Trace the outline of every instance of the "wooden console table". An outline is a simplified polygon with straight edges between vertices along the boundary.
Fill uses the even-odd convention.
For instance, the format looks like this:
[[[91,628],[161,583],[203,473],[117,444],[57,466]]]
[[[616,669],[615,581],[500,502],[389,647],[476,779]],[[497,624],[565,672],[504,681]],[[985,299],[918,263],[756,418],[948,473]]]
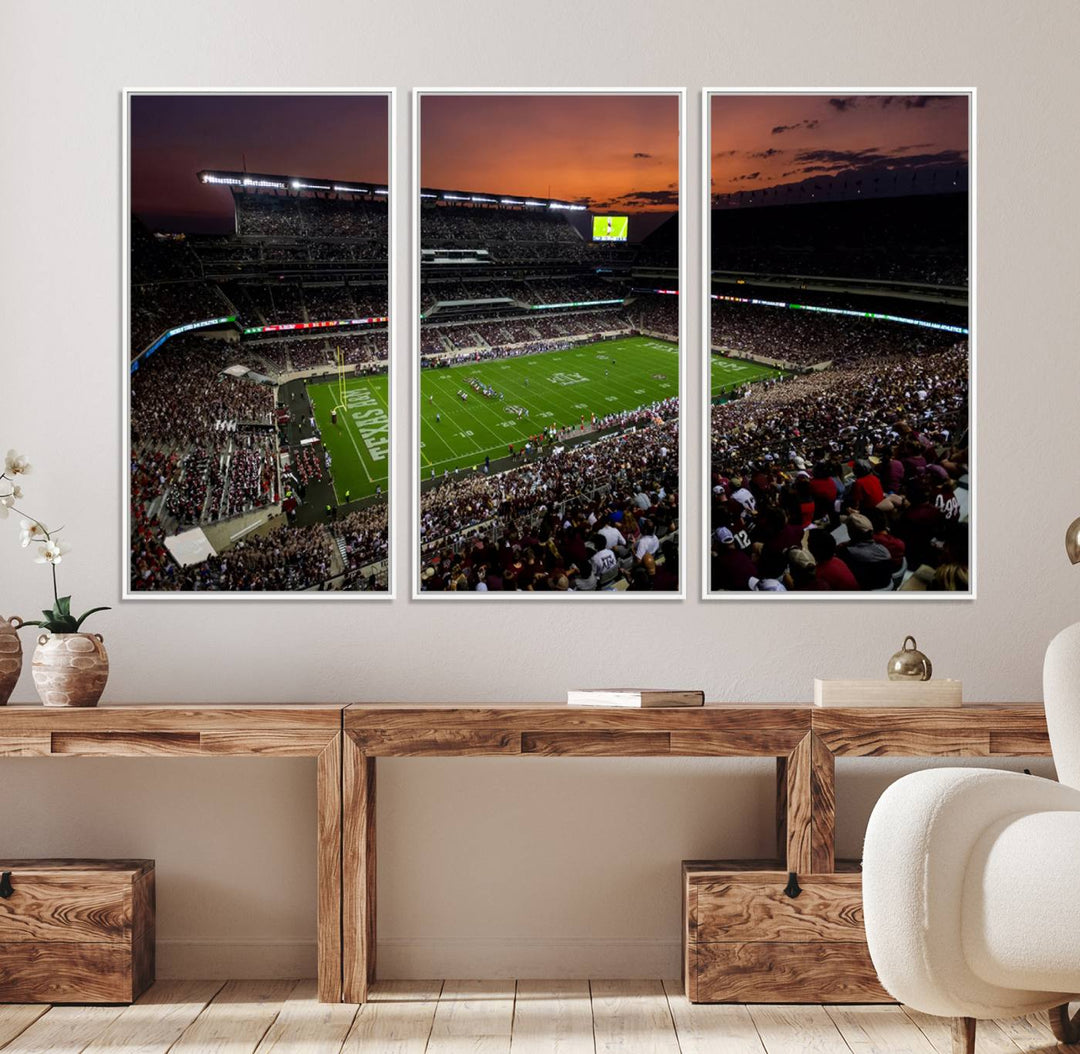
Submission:
[[[26,706],[0,706],[0,757],[218,757],[222,756],[313,757],[317,759],[317,852],[318,886],[317,926],[318,990],[321,1002],[341,1001],[341,738],[342,704],[256,705],[116,705],[85,709]]]
[[[971,705],[958,709],[822,709],[803,704],[711,704],[701,708],[629,710],[572,708],[565,705],[355,704],[344,710],[343,779],[342,987],[346,1002],[364,1002],[374,977],[376,930],[376,759],[380,757],[482,756],[665,757],[776,757],[778,855],[790,872],[827,874],[835,872],[835,758],[857,756],[980,757],[1043,756],[1050,753],[1042,704]]]
[[[972,705],[949,710],[818,709],[805,704],[713,704],[700,708],[661,710],[599,710],[551,705],[388,704],[228,705],[108,705],[89,709],[0,706],[0,757],[305,756],[317,758],[318,930],[319,999],[325,1001],[365,1002],[375,967],[375,778],[377,757],[471,756],[674,757],[776,757],[778,859],[800,875],[835,873],[835,758],[840,757],[1048,756],[1050,748],[1041,704]]]

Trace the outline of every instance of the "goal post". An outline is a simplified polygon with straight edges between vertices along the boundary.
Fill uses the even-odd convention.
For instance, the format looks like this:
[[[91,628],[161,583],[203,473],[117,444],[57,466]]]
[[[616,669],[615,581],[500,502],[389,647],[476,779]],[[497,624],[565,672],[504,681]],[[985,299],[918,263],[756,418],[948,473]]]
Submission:
[[[345,366],[345,357],[339,345],[335,349],[335,361],[337,380],[337,404],[332,408],[332,412],[343,411],[347,410],[347,390]]]

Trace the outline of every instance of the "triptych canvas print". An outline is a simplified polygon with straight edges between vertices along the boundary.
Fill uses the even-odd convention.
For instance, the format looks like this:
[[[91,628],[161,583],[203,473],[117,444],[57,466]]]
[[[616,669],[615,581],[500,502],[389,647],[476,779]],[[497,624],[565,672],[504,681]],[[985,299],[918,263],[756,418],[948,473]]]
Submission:
[[[413,95],[411,167],[395,165],[393,92],[128,92],[126,274],[127,597],[387,597],[402,589],[424,598],[680,599],[698,552],[704,596],[717,599],[971,598],[971,92],[704,92],[700,213],[687,197],[685,92],[645,90],[419,91]],[[392,494],[395,457],[410,461],[411,493]],[[687,459],[701,457],[703,494],[686,493]],[[391,531],[409,539],[410,562],[391,566]],[[685,258],[691,215],[703,248],[699,268]],[[395,384],[408,386],[411,421],[393,414]],[[702,407],[702,435],[686,432],[686,399]],[[701,305],[700,327],[687,319],[688,303]],[[394,238],[399,209],[411,237]]]

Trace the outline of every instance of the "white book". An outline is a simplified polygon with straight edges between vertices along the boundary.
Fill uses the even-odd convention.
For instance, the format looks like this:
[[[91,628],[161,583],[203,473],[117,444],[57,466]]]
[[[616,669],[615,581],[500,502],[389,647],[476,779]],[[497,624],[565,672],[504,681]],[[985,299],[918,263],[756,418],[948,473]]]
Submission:
[[[962,706],[962,682],[958,680],[940,679],[925,681],[856,680],[831,680],[815,679],[814,705],[818,707],[844,707],[848,708],[879,707],[905,708],[912,707],[946,708]]]
[[[646,689],[642,690],[620,689],[597,689],[595,690],[569,690],[567,697],[567,705],[574,706],[647,708],[700,706],[704,705],[704,691]]]

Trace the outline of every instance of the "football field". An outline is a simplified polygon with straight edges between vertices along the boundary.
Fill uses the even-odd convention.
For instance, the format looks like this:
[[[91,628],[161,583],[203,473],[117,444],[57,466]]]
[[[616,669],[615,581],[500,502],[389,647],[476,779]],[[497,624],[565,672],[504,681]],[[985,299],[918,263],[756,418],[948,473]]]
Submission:
[[[507,456],[510,444],[519,449],[529,437],[548,427],[578,426],[582,419],[631,409],[679,395],[679,356],[676,344],[651,338],[630,337],[515,358],[470,362],[447,368],[422,369],[420,381],[420,466],[423,479],[460,467],[475,468],[488,456],[493,460]],[[489,397],[471,387],[474,382],[493,390]]]
[[[342,503],[347,490],[353,501],[375,493],[377,485],[386,494],[389,462],[388,393],[388,376],[383,374],[363,377],[351,377],[346,380],[346,412],[338,412],[337,425],[331,423],[331,411],[340,401],[337,380],[307,385],[308,392],[314,404],[314,413],[325,447],[332,457],[331,472],[338,501]]]
[[[753,361],[730,358],[714,353],[711,357],[711,397],[715,399],[736,387],[751,382],[782,375],[782,371]]]

